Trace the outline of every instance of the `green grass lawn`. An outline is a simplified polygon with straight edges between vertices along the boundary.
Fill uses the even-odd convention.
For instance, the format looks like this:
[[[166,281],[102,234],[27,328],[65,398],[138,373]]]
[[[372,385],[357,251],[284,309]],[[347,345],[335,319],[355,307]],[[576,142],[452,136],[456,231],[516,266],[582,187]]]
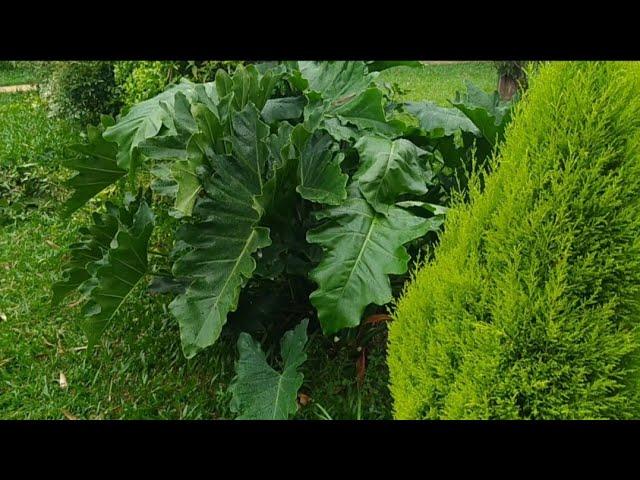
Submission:
[[[456,91],[465,91],[465,81],[469,81],[486,91],[492,91],[496,89],[497,83],[497,75],[495,67],[490,63],[463,63],[459,64],[425,65],[416,68],[406,67],[395,67],[381,72],[379,78],[383,81],[397,84],[404,92],[398,100],[409,101],[418,101],[426,99],[444,106],[450,106],[448,100],[454,98]]]
[[[0,87],[4,86],[19,85],[37,83],[37,75],[34,70],[23,66],[17,66],[15,67],[6,65],[0,65]]]
[[[18,419],[109,418],[138,418],[197,419],[230,418],[228,386],[232,377],[236,350],[230,338],[223,339],[191,360],[186,360],[181,352],[178,328],[167,310],[168,298],[161,296],[150,297],[141,285],[120,311],[99,345],[91,353],[86,350],[86,340],[79,327],[80,308],[72,297],[57,308],[50,305],[50,285],[59,278],[65,246],[78,239],[78,230],[88,219],[89,207],[76,213],[70,220],[60,218],[58,211],[65,193],[61,182],[67,174],[57,166],[65,155],[64,146],[79,139],[80,133],[62,122],[50,119],[35,93],[21,94],[0,94],[0,191],[19,166],[25,166],[32,177],[44,181],[44,192],[38,209],[21,214],[17,220],[0,223],[0,418]],[[359,356],[356,330],[350,331],[338,341],[315,334],[310,342],[309,358],[304,366],[305,380],[302,390],[313,398],[313,402],[299,412],[298,418],[379,419],[391,417],[391,401],[387,386],[388,375],[385,359],[386,327],[378,326],[369,345],[367,373],[362,388],[357,388],[356,363]],[[409,90],[402,99],[429,99],[441,103],[463,85],[462,79],[467,78],[487,89],[491,88],[495,73],[490,66],[466,64],[419,68],[413,71],[400,67],[383,72],[385,81],[395,81]],[[67,381],[67,388],[60,386],[61,373]],[[4,188],[5,198],[17,194]]]

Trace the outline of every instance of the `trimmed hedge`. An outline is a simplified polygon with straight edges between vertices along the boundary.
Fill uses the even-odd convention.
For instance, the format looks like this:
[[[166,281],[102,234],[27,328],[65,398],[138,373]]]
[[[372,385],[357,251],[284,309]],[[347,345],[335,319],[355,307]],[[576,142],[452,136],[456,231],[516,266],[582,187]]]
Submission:
[[[546,63],[531,80],[530,89],[518,105],[499,157],[493,161],[494,173],[488,176],[483,193],[473,187],[467,203],[458,202],[450,211],[433,260],[420,267],[397,303],[389,335],[389,365],[395,417],[402,419],[640,419],[639,357],[640,283],[640,63]]]

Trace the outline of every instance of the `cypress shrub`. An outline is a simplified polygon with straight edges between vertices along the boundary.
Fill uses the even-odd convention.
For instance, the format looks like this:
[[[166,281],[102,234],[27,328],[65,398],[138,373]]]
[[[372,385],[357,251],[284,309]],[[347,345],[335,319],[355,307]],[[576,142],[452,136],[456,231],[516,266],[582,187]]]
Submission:
[[[466,202],[458,201],[449,212],[434,258],[419,267],[396,304],[389,334],[390,387],[394,400],[394,415],[401,419],[619,419],[640,418],[639,351],[640,285],[640,63],[594,62],[545,63],[531,79],[530,88],[517,107],[499,156],[491,161],[493,173],[488,176],[482,192],[475,182]]]

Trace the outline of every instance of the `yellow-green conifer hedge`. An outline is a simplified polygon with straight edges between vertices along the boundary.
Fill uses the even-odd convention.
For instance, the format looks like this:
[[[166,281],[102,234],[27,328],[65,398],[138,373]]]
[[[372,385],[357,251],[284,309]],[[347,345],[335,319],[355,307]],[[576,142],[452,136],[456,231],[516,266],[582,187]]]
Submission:
[[[395,417],[402,419],[525,419],[640,418],[639,326],[640,320],[640,63],[602,62],[568,62],[544,64],[532,79],[528,91],[518,105],[504,144],[482,191],[472,190],[469,202],[456,204],[449,212],[434,259],[418,269],[398,301],[389,335],[389,365]]]

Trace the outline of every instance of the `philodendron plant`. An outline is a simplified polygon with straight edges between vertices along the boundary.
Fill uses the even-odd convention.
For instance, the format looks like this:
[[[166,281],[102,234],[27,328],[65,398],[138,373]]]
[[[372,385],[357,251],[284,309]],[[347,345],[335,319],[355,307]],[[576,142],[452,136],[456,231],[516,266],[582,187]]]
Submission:
[[[417,245],[427,233],[440,228],[451,188],[467,173],[473,154],[485,158],[499,140],[510,110],[494,97],[472,88],[448,109],[429,103],[396,104],[390,100],[390,90],[376,80],[377,70],[398,62],[300,62],[240,66],[232,76],[220,69],[214,82],[199,84],[182,81],[157,96],[133,106],[117,120],[105,116],[100,126],[88,128],[86,144],[72,146],[78,154],[65,164],[79,172],[68,183],[75,190],[65,206],[69,215],[111,185],[118,184],[124,196],[119,204],[107,202],[93,214],[93,223],[82,231],[82,239],[69,247],[70,257],[61,281],[53,285],[55,303],[76,289],[85,297],[82,326],[92,345],[102,335],[137,284],[151,280],[149,288],[174,295],[168,309],[179,325],[183,351],[187,359],[216,342],[228,321],[251,331],[245,317],[253,317],[254,324],[272,315],[279,331],[311,314],[326,335],[358,325],[368,305],[385,305],[393,299],[391,276],[405,275],[410,257],[406,244]],[[245,333],[238,338],[241,358],[233,390],[235,408],[242,417],[287,418],[302,380],[295,371],[304,360],[307,320],[282,338],[283,374],[271,369],[269,385],[246,388],[253,372],[262,379],[268,366],[259,345]],[[172,216],[173,249],[167,253],[171,271],[153,271],[149,258],[155,218]],[[283,304],[302,303],[303,307],[288,310],[277,302],[284,296]],[[278,294],[286,284],[287,295]]]

